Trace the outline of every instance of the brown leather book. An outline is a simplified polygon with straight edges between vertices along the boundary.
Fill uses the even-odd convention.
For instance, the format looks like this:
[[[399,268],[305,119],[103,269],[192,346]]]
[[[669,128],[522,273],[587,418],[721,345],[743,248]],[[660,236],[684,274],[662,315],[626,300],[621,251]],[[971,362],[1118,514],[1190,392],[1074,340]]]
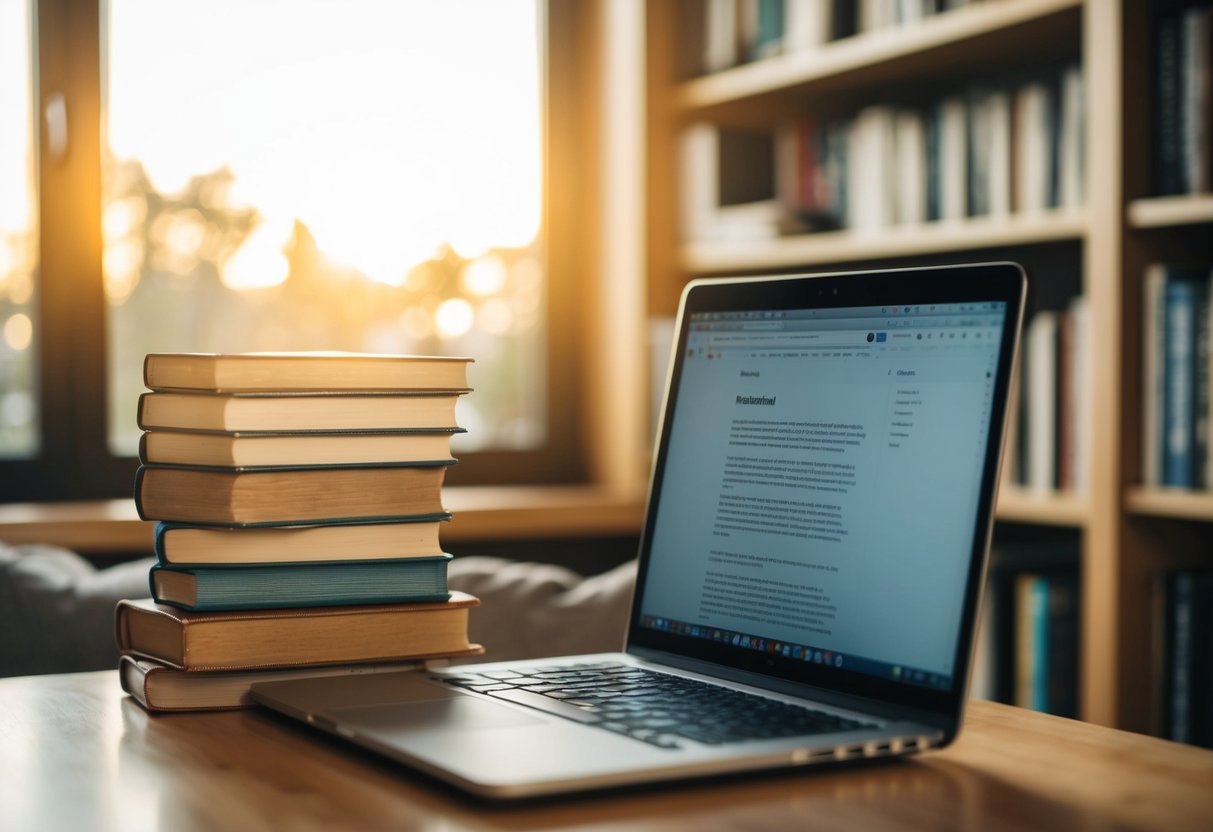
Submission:
[[[119,601],[115,614],[116,640],[120,653],[149,658],[182,671],[237,670],[329,664],[415,660],[481,652],[479,647],[467,641],[468,610],[480,602],[474,597],[457,591],[445,602],[298,608],[229,612],[190,612],[144,599]]]
[[[135,490],[136,508],[143,519],[219,525],[276,525],[337,522],[368,522],[393,518],[445,517],[440,493],[448,461],[397,466],[348,466],[214,469],[183,466],[144,466],[138,469]]]
[[[255,705],[249,694],[251,686],[257,682],[330,676],[345,676],[419,669],[428,666],[426,661],[350,664],[234,671],[201,672],[180,670],[150,659],[123,654],[119,664],[119,676],[122,689],[149,711],[184,711],[249,708]]]

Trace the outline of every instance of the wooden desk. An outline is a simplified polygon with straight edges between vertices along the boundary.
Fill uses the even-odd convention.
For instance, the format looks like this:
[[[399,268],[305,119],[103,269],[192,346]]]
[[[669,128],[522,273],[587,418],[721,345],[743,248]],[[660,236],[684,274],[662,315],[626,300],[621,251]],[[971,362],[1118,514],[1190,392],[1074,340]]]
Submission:
[[[121,693],[115,672],[0,679],[0,830],[115,830],[280,829],[525,830],[570,829],[617,830],[843,830],[962,829],[1099,830],[1106,829],[1213,830],[1213,752],[984,702],[973,703],[964,733],[952,748],[909,760],[844,770],[803,771],[758,779],[672,787],[638,793],[603,795],[514,808],[481,807],[387,762],[256,711],[151,716]]]

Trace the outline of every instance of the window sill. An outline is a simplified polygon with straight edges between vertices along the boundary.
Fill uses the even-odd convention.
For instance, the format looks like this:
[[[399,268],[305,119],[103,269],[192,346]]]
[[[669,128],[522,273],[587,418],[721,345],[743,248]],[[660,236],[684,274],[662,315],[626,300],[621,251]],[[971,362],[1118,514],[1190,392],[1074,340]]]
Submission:
[[[511,486],[507,487],[455,487],[444,489],[445,503],[455,518],[442,532],[443,544],[452,548],[463,542],[497,541],[638,535],[645,510],[641,499],[595,486]],[[130,499],[56,503],[19,503],[0,505],[0,541],[10,544],[41,543],[63,546],[98,559],[117,558],[151,550],[153,522],[140,520]]]

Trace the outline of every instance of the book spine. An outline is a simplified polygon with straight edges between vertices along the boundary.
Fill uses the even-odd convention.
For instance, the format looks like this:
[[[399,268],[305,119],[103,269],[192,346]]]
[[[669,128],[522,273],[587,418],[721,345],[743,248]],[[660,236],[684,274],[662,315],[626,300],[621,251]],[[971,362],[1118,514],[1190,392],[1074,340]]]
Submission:
[[[1085,149],[1086,145],[1084,83],[1081,67],[1074,65],[1067,68],[1062,75],[1060,97],[1060,128],[1062,132],[1058,175],[1060,180],[1059,205],[1064,208],[1077,208],[1085,202]]]
[[[1050,591],[1049,579],[1036,577],[1030,582],[1029,623],[1032,633],[1029,660],[1032,668],[1030,674],[1030,708],[1043,712],[1049,709],[1049,670],[1051,665],[1050,648],[1051,644],[1049,595]]]
[[[1207,137],[1203,117],[1204,84],[1208,82],[1203,64],[1207,61],[1206,25],[1207,9],[1200,7],[1190,7],[1184,11],[1180,23],[1180,91],[1179,95],[1180,185],[1183,193],[1199,192],[1207,179],[1202,149]]]
[[[1028,350],[1027,427],[1028,457],[1027,485],[1035,491],[1046,492],[1056,487],[1056,451],[1057,445],[1056,422],[1057,407],[1056,390],[1056,344],[1058,317],[1054,311],[1040,311],[1034,317],[1029,329]]]
[[[1074,718],[1078,712],[1077,680],[1078,674],[1078,594],[1076,577],[1069,575],[1057,575],[1048,580],[1047,646],[1046,671],[1047,675],[1045,711],[1060,716]]]
[[[966,106],[963,98],[956,96],[944,100],[940,106],[941,132],[941,184],[941,218],[945,220],[961,220],[968,214],[967,194],[968,160],[969,153],[967,141]]]
[[[760,60],[774,56],[783,51],[785,28],[785,0],[755,0],[756,8],[756,21],[754,37],[748,51],[750,60]]]
[[[1194,743],[1205,748],[1213,749],[1213,571],[1201,570],[1194,579],[1192,602],[1193,618],[1191,630],[1195,672],[1193,679],[1193,705],[1191,717],[1191,733]]]
[[[1035,603],[1037,597],[1035,587],[1038,577],[1024,572],[1015,578],[1015,684],[1014,704],[1020,707],[1035,708],[1036,683],[1035,676],[1037,668],[1036,656],[1038,652]]]
[[[1191,684],[1195,654],[1193,649],[1191,628],[1192,612],[1193,576],[1188,572],[1178,572],[1171,577],[1171,667],[1170,676],[1169,739],[1181,742],[1190,742],[1191,700]]]
[[[1195,325],[1197,300],[1194,283],[1173,272],[1168,278],[1164,292],[1165,324],[1163,427],[1165,442],[1162,460],[1162,485],[1187,488],[1192,486],[1194,430],[1193,407],[1193,394],[1195,387]]]
[[[859,0],[831,0],[832,4],[831,27],[831,40],[837,40],[855,36],[859,32],[858,10]]]
[[[824,0],[786,0],[784,15],[785,28],[784,47],[787,52],[805,51],[820,47],[830,35],[830,4]]]
[[[141,519],[146,521],[156,518],[151,518],[146,515],[144,508],[142,494],[146,470],[145,466],[141,465],[136,469],[133,496],[133,501],[138,515]]]
[[[941,104],[928,109],[925,114],[925,132],[926,220],[931,223],[943,219],[943,162],[942,153],[943,109]]]
[[[915,109],[905,109],[895,115],[894,132],[896,159],[896,192],[895,221],[901,224],[916,225],[924,223],[928,217],[927,137],[923,114]]]
[[[968,97],[966,111],[966,197],[967,215],[972,217],[990,214],[990,156],[991,130],[989,110],[989,93],[984,91],[972,91]]]
[[[1070,441],[1070,487],[1075,493],[1084,494],[1088,492],[1091,461],[1092,405],[1091,383],[1092,369],[1090,307],[1085,295],[1080,295],[1073,298],[1068,311],[1071,325],[1070,352],[1068,358],[1070,380],[1068,430]]]
[[[153,534],[153,552],[159,564],[167,564],[170,562],[166,554],[166,543],[165,538],[172,525],[162,521],[157,521],[154,527]]]
[[[1073,463],[1074,442],[1073,427],[1073,392],[1074,380],[1072,376],[1073,324],[1068,310],[1060,314],[1057,341],[1057,417],[1055,421],[1057,434],[1056,465],[1056,484],[1059,489],[1068,491],[1073,489],[1074,480]]]
[[[1180,151],[1181,139],[1180,135],[1181,81],[1180,71],[1181,29],[1179,15],[1168,14],[1158,18],[1155,36],[1155,84],[1156,116],[1154,120],[1154,160],[1155,194],[1162,196],[1183,193]]]
[[[1147,268],[1143,284],[1143,335],[1142,339],[1144,354],[1142,384],[1142,483],[1146,486],[1162,485],[1162,450],[1164,442],[1162,427],[1162,403],[1164,395],[1163,360],[1165,349],[1165,312],[1163,297],[1166,280],[1166,268],[1161,264],[1153,264]]]
[[[149,585],[153,599],[157,602],[196,612],[204,612],[446,601],[450,596],[447,586],[447,568],[451,555],[396,560],[220,565],[204,567],[183,567],[154,564],[149,571]],[[179,599],[162,597],[157,575],[173,573],[192,576],[195,596],[193,605]]]
[[[1042,141],[1044,141],[1047,155],[1043,170],[1044,206],[1051,209],[1062,207],[1062,165],[1064,133],[1061,97],[1061,85],[1064,79],[1059,77],[1041,85],[1042,107],[1044,120]]]
[[[1207,277],[1194,284],[1197,297],[1196,306],[1194,349],[1193,410],[1193,449],[1192,486],[1199,489],[1209,489],[1211,483],[1208,477],[1210,429],[1210,334],[1211,290],[1210,281]]]

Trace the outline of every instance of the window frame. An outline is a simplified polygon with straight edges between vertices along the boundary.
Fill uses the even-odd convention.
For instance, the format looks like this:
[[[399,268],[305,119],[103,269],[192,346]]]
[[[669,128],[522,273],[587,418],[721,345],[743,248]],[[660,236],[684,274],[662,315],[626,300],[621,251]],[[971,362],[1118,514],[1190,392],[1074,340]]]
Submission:
[[[35,90],[34,94],[39,233],[36,340],[40,444],[32,458],[0,460],[0,502],[125,498],[131,494],[137,459],[111,455],[107,435],[107,309],[102,280],[101,176],[104,106],[102,89],[104,0],[31,0]],[[592,230],[587,195],[595,193],[594,166],[587,163],[595,121],[586,115],[594,73],[586,46],[592,39],[592,5],[571,0],[547,0],[544,11],[545,79],[543,232],[547,305],[546,335],[548,439],[544,447],[531,451],[487,451],[463,455],[446,480],[451,485],[561,484],[586,482],[590,467],[584,442],[586,384],[584,364],[587,304],[577,302],[579,276],[590,272]],[[56,155],[47,148],[42,114],[51,95],[62,95],[68,116],[66,151]]]

